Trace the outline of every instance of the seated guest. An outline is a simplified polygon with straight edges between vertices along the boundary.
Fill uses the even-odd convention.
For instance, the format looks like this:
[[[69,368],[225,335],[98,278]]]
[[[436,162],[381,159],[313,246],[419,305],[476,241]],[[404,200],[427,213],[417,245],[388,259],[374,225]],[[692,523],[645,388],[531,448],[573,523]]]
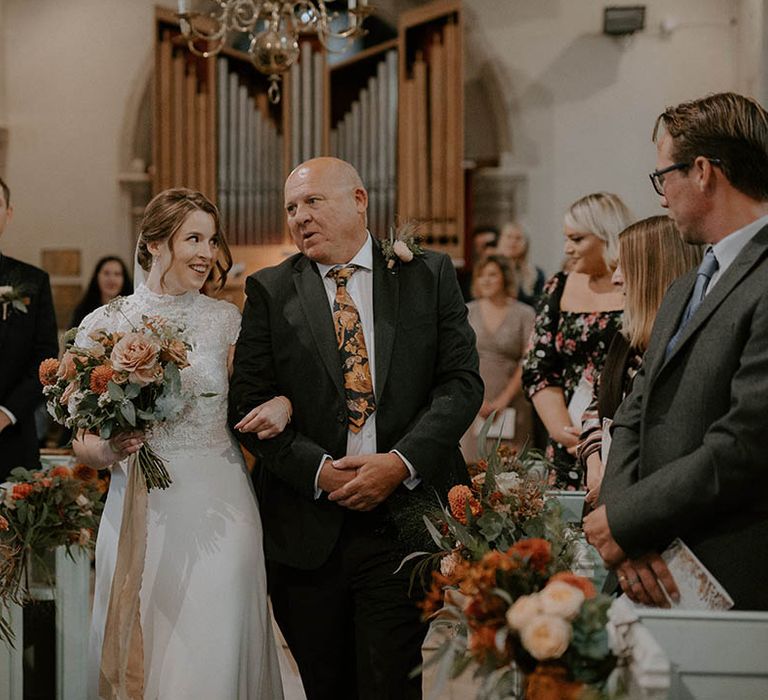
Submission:
[[[87,314],[108,303],[118,296],[128,296],[134,291],[131,278],[125,264],[120,258],[113,256],[107,256],[100,259],[97,263],[85,293],[75,309],[69,327],[78,327]]]
[[[617,262],[618,233],[630,224],[629,209],[616,194],[594,193],[579,199],[567,211],[564,222],[565,253],[572,261],[571,270],[558,273],[548,281],[537,308],[536,322],[529,349],[523,365],[523,385],[549,434],[547,456],[555,465],[550,479],[553,487],[570,490],[583,488],[584,476],[574,456],[579,439],[582,412],[590,404],[594,379],[601,371],[609,345],[621,322],[623,296],[610,281]]]
[[[613,276],[613,283],[623,288],[625,303],[621,332],[614,335],[593,395],[593,402],[582,417],[582,432],[577,454],[581,467],[586,471],[587,503],[593,506],[597,500],[604,467],[601,458],[603,419],[612,419],[620,403],[631,390],[634,378],[642,364],[643,355],[648,344],[656,314],[668,287],[676,279],[701,263],[702,247],[685,243],[671,219],[665,216],[655,216],[640,221],[630,226],[619,234],[619,262]]]
[[[529,253],[529,240],[520,226],[517,222],[512,221],[504,225],[499,236],[496,253],[507,258],[518,281],[517,300],[534,307],[543,291],[546,278],[542,269],[531,264],[528,259]]]
[[[532,409],[522,390],[521,378],[522,370],[521,361],[525,354],[534,323],[534,311],[514,298],[517,286],[515,278],[505,259],[499,256],[490,256],[474,267],[472,292],[475,300],[467,304],[469,322],[475,332],[480,363],[480,374],[485,386],[483,402],[478,415],[480,419],[470,428],[461,441],[462,452],[467,462],[476,462],[480,457],[477,444],[478,428],[493,411],[500,415],[508,406],[515,409],[514,424],[502,426],[502,431],[514,434],[508,443],[519,451],[532,437]]]

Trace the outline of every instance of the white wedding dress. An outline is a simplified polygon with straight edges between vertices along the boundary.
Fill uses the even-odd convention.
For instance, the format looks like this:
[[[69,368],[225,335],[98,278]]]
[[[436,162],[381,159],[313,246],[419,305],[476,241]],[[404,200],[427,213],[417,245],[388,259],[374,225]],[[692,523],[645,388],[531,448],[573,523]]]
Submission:
[[[228,350],[239,334],[240,314],[233,305],[192,292],[179,296],[157,295],[143,286],[123,301],[120,313],[103,306],[84,319],[79,329],[77,345],[89,345],[87,334],[99,328],[124,331],[140,325],[142,315],[163,317],[186,328],[185,337],[191,345],[190,366],[181,372],[183,389],[192,399],[179,418],[157,427],[148,442],[166,462],[173,482],[169,489],[149,491],[146,557],[140,599],[144,654],[145,700],[266,700],[283,697],[280,672],[268,608],[261,523],[257,504],[238,445],[227,428]],[[96,580],[90,644],[89,698],[97,698],[98,674],[107,607],[116,559],[126,481],[126,462],[115,465],[96,544]],[[214,397],[200,397],[205,393],[215,393]]]

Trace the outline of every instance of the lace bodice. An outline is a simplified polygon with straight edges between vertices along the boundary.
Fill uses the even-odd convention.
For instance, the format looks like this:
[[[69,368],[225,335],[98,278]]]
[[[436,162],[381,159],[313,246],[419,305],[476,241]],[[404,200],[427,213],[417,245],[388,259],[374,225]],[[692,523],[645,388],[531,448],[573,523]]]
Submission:
[[[134,294],[123,299],[118,310],[113,304],[102,307],[85,317],[79,328],[75,344],[86,347],[94,344],[87,336],[98,328],[112,331],[128,331],[141,325],[142,316],[159,316],[184,329],[183,338],[193,347],[188,357],[190,366],[181,371],[182,388],[188,404],[177,418],[157,425],[153,430],[148,442],[161,455],[177,451],[192,451],[230,442],[231,438],[227,424],[227,406],[228,384],[227,359],[229,348],[237,339],[240,327],[240,313],[232,304],[194,292],[176,296],[155,294],[145,286],[140,286]],[[200,396],[209,393],[216,394],[211,397]]]

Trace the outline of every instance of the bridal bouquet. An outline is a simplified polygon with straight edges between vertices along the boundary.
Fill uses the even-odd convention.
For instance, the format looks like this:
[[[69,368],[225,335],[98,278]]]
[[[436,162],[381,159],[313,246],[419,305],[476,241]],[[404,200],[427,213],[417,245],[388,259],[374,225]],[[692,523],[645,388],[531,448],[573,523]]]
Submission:
[[[29,587],[29,566],[34,560],[44,565],[42,553],[63,545],[71,555],[71,547],[92,549],[102,507],[101,498],[106,489],[106,482],[98,477],[97,471],[84,465],[72,467],[60,466],[34,471],[18,468],[13,470],[8,482],[0,485],[0,612],[4,612],[8,602],[22,604],[26,601]],[[0,614],[0,639],[12,642],[12,633],[5,617]]]
[[[476,561],[461,560],[448,574],[435,572],[431,588],[423,604],[425,615],[434,619],[433,626],[449,630],[443,642],[429,663],[438,663],[437,686],[460,675],[470,666],[481,683],[478,699],[524,697],[528,700],[560,700],[599,696],[599,687],[608,677],[617,662],[610,649],[606,626],[611,598],[597,594],[590,580],[563,570],[548,541],[537,538],[521,539],[504,551],[489,551]]]
[[[180,371],[189,365],[187,357],[190,346],[181,338],[182,331],[163,318],[143,316],[141,327],[125,333],[96,330],[88,336],[94,344],[88,348],[69,345],[60,360],[48,359],[41,363],[39,373],[49,412],[57,422],[74,430],[97,432],[104,440],[122,432],[150,430],[154,424],[176,417],[186,404],[182,395]],[[141,471],[148,489],[169,487],[171,480],[163,460],[145,443],[134,456]]]

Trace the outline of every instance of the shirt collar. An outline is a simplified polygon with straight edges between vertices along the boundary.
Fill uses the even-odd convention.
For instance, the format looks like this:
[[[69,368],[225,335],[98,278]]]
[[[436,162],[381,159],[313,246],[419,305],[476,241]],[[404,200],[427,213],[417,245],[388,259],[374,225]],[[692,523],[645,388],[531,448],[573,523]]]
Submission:
[[[728,268],[742,250],[747,244],[764,226],[768,225],[768,214],[735,231],[724,238],[712,247],[713,252],[719,264],[719,269],[721,272]]]
[[[325,278],[330,271],[336,268],[354,265],[369,271],[372,270],[373,260],[373,256],[372,239],[369,231],[367,231],[367,236],[362,246],[348,263],[327,265],[327,264],[316,263],[319,272],[322,278]]]

